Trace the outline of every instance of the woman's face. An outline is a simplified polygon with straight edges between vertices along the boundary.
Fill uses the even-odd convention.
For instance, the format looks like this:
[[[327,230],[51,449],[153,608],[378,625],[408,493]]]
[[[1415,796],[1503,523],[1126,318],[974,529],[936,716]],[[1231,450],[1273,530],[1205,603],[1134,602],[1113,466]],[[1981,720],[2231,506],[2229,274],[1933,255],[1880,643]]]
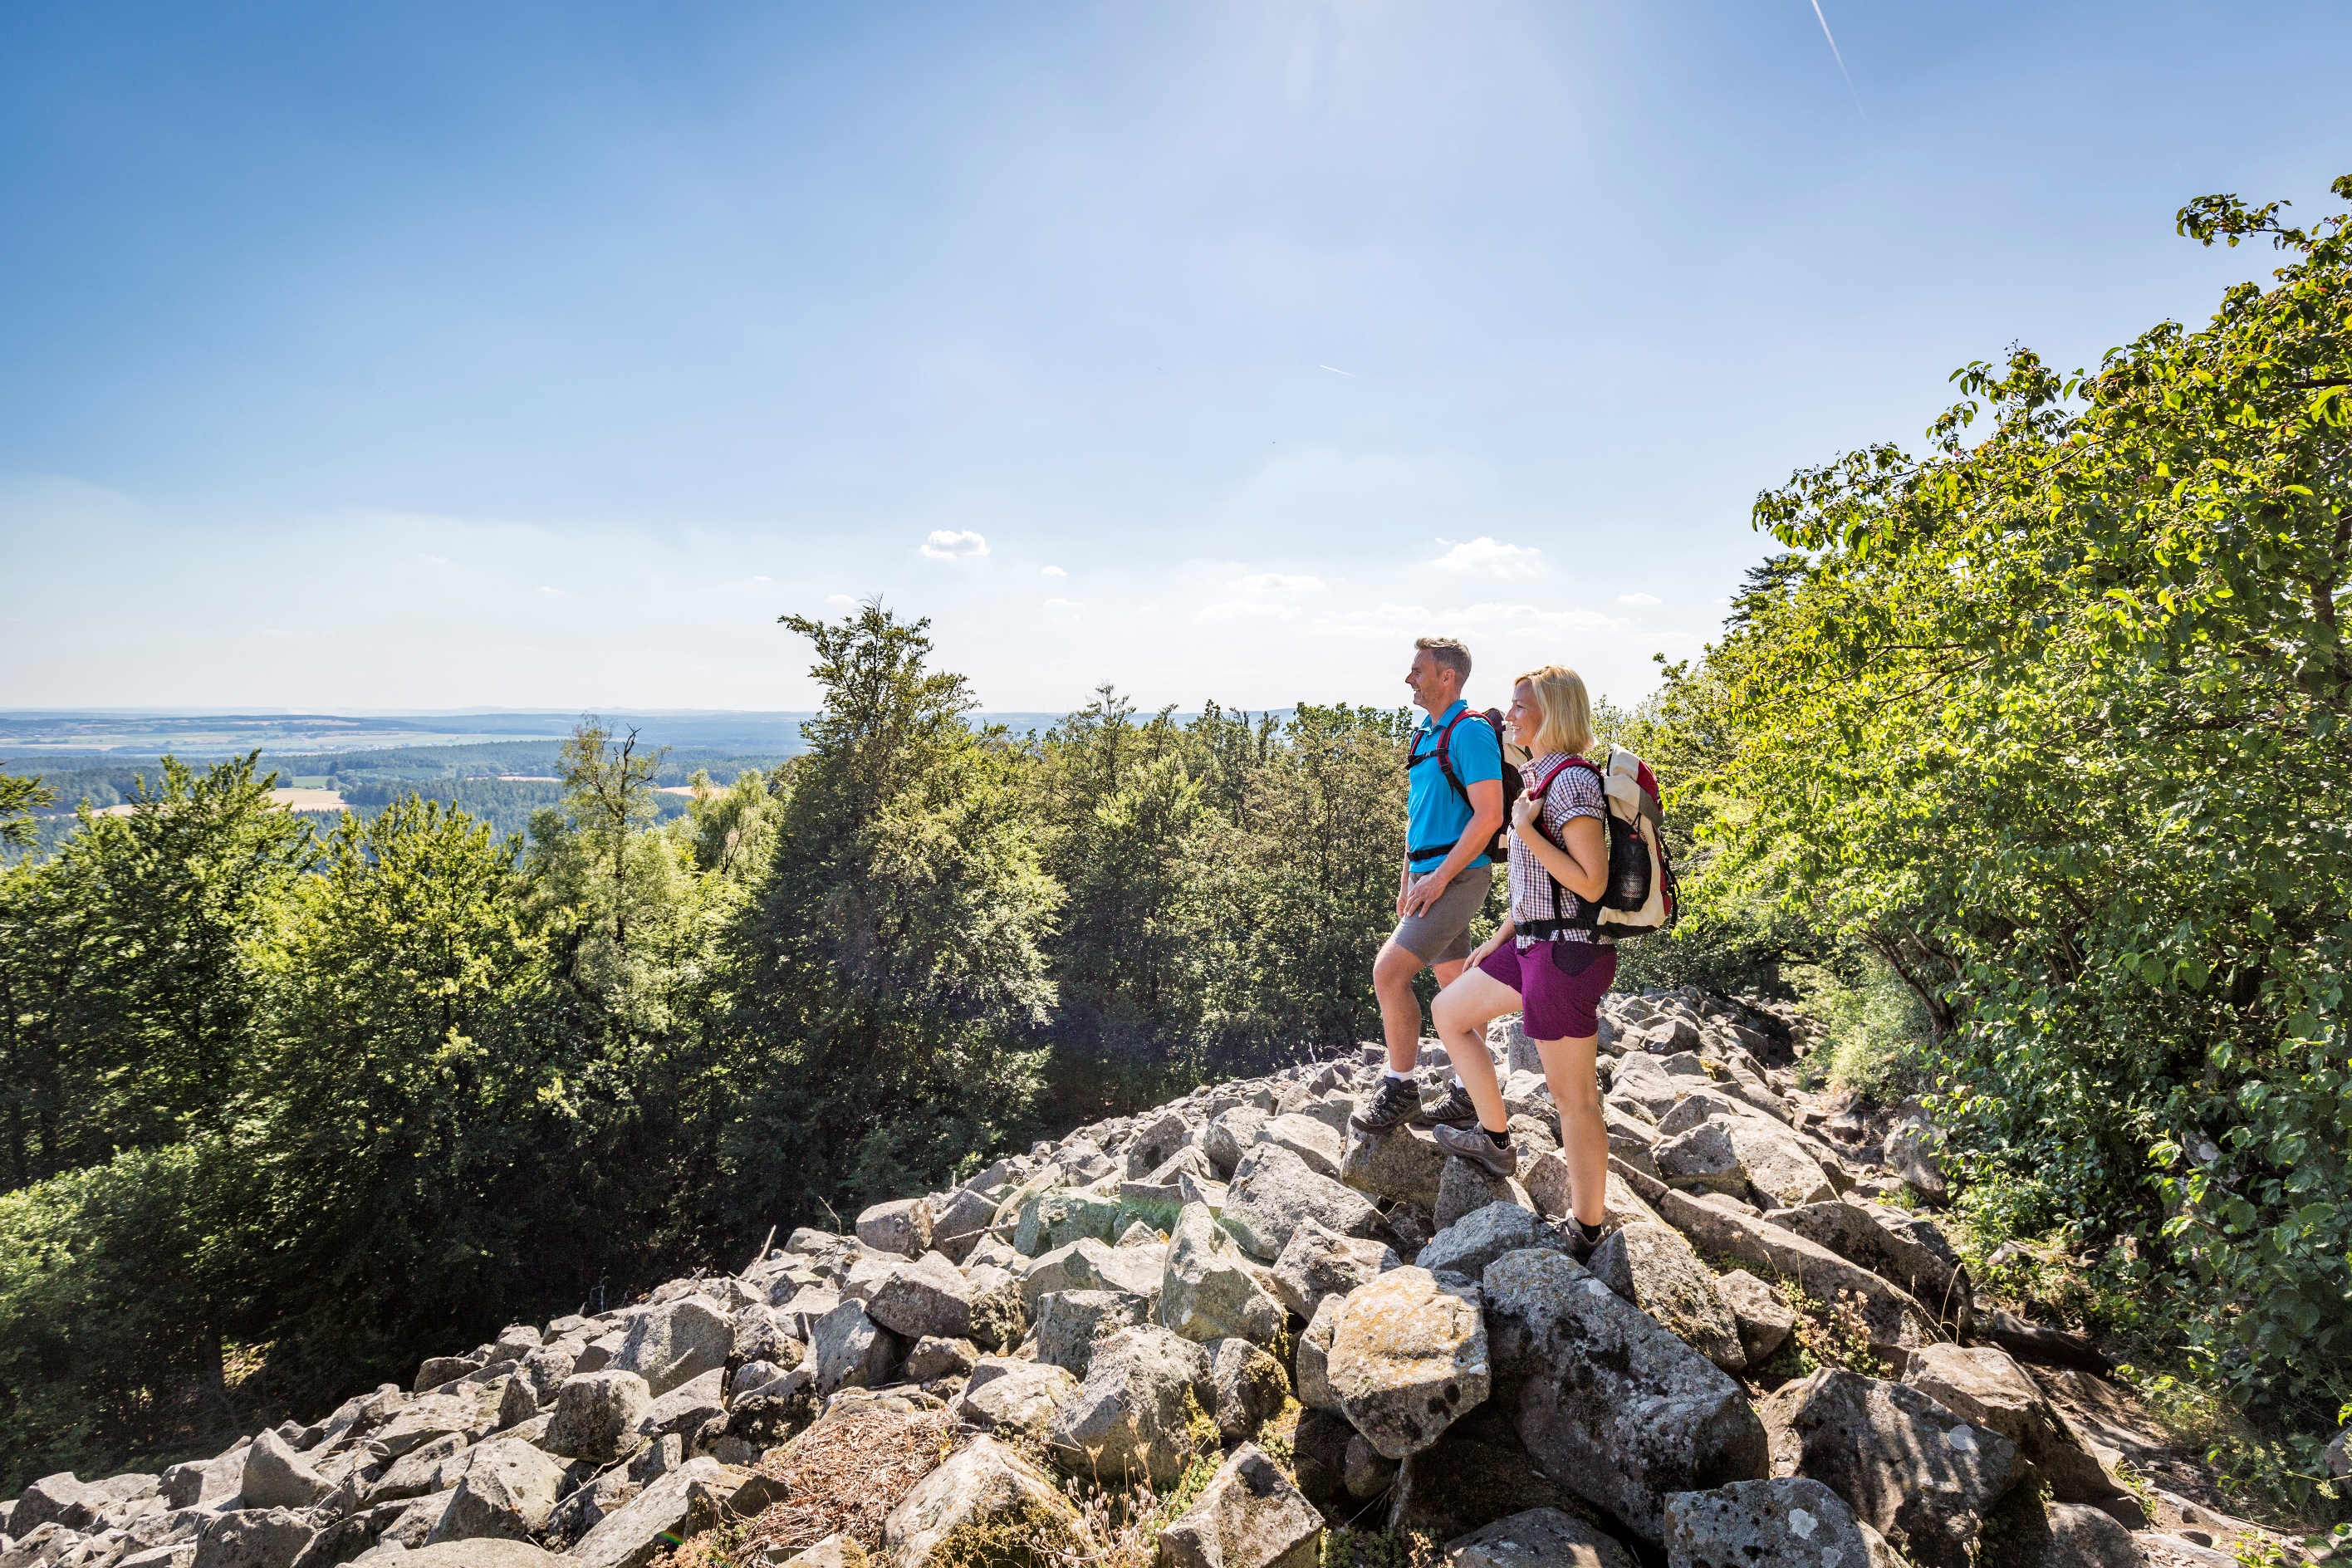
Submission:
[[[1523,680],[1516,684],[1513,689],[1511,705],[1505,715],[1512,742],[1526,750],[1530,739],[1541,725],[1541,714],[1536,704],[1530,683]]]

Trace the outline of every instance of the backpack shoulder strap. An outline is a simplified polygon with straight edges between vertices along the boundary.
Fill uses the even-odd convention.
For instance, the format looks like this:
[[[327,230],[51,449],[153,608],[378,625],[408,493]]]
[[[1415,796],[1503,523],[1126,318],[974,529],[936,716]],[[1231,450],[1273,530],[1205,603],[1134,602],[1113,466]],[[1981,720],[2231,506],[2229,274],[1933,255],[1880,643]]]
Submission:
[[[1556,842],[1544,820],[1543,812],[1549,787],[1562,773],[1578,768],[1592,774],[1597,782],[1605,782],[1600,767],[1582,758],[1571,756],[1552,767],[1525,791],[1526,795],[1537,804],[1533,823],[1538,832],[1549,842]]]
[[[1487,716],[1466,708],[1439,730],[1435,746],[1429,756],[1433,757],[1447,783],[1466,805],[1471,805],[1466,790],[1450,762],[1450,739],[1454,729],[1469,718],[1475,717],[1483,719]]]

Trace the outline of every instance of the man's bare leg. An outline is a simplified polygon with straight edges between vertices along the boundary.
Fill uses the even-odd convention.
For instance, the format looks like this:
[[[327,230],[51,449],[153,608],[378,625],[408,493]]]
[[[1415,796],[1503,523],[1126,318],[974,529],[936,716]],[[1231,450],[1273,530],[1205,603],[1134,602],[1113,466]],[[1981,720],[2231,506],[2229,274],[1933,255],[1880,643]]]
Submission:
[[[1376,960],[1373,979],[1381,1012],[1390,1071],[1408,1075],[1416,1068],[1423,1016],[1421,1005],[1413,991],[1413,980],[1425,965],[1420,957],[1391,940],[1384,943]]]

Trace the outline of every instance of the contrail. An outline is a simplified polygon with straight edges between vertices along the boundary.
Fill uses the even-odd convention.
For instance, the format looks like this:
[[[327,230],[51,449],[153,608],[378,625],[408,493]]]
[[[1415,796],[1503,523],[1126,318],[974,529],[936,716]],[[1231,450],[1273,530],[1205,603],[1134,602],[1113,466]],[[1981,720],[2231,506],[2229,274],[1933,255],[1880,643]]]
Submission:
[[[1859,114],[1867,119],[1855,89],[1821,6],[1820,0],[1811,0],[1812,6],[1843,77],[1846,81]]]
[[[1318,364],[1318,368],[1324,369],[1333,374],[1340,374],[1352,379],[1357,378],[1352,374],[1324,364]]]

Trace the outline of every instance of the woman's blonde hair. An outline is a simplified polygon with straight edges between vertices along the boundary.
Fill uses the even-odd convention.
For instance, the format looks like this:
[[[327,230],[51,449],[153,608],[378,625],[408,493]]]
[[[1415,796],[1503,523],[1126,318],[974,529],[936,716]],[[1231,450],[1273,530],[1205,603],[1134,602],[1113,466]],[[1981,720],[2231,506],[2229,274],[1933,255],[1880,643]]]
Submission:
[[[1528,683],[1540,721],[1534,734],[1519,737],[1532,756],[1538,757],[1556,752],[1580,756],[1593,744],[1590,700],[1586,687],[1578,672],[1554,663],[1517,675],[1513,684]]]

